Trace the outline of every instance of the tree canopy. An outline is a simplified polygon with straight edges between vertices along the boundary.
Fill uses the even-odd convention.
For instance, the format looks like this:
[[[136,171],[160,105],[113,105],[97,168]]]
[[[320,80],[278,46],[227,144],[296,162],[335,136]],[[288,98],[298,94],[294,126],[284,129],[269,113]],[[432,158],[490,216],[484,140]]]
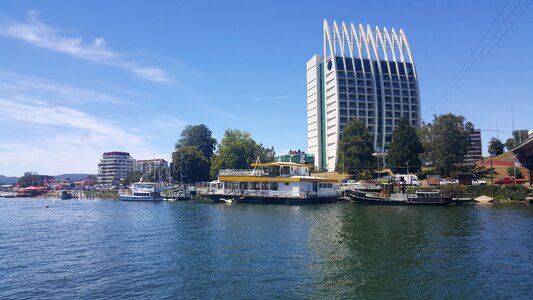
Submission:
[[[253,140],[250,133],[236,129],[227,129],[218,147],[217,151],[214,155],[211,161],[211,177],[215,179],[220,169],[245,169],[249,168],[251,163],[255,162],[258,157],[260,158],[261,162],[269,162],[273,160],[275,154],[273,148],[269,149]]]
[[[143,176],[143,172],[137,171],[133,171],[128,174],[124,180],[124,185],[129,185],[132,183],[139,182],[142,176]]]
[[[502,154],[504,151],[504,144],[498,139],[493,137],[489,142],[489,144],[488,151],[491,156],[496,156]]]
[[[373,156],[373,144],[367,128],[362,120],[353,117],[342,132],[338,145],[337,165],[336,169],[352,174],[357,174],[361,171],[372,166],[375,160]]]
[[[419,136],[425,149],[427,158],[432,161],[436,169],[439,174],[449,176],[455,165],[461,163],[470,145],[470,135],[473,131],[473,124],[469,122],[465,122],[464,116],[457,116],[449,113],[438,116],[434,116],[433,122],[422,126],[419,131]]]
[[[409,165],[409,171],[417,171],[421,169],[421,162],[419,156],[419,154],[423,152],[423,148],[415,128],[411,126],[409,120],[406,118],[401,118],[398,123],[398,126],[394,129],[392,137],[393,139],[388,152],[387,161],[389,166],[396,172],[406,173],[407,169],[407,165]]]
[[[185,146],[191,146],[195,147],[202,152],[205,157],[210,160],[214,152],[217,143],[216,139],[212,137],[212,133],[210,129],[204,124],[198,125],[189,125],[185,127],[181,134],[180,138],[176,144],[176,149]]]
[[[23,176],[18,180],[17,184],[21,187],[38,186],[42,186],[46,180],[46,182],[47,182],[54,179],[54,177],[52,176],[44,175],[40,175],[36,173],[30,172],[25,172]]]
[[[183,181],[187,183],[191,183],[205,181],[209,180],[209,174],[210,166],[208,160],[200,150],[193,146],[183,146],[176,149],[172,156],[173,162],[173,177],[175,181],[181,181],[182,171],[183,168]]]
[[[505,146],[509,152],[512,149],[516,146],[520,144],[520,142],[526,140],[528,137],[528,130],[514,130],[512,133],[512,137],[506,140],[505,145]]]

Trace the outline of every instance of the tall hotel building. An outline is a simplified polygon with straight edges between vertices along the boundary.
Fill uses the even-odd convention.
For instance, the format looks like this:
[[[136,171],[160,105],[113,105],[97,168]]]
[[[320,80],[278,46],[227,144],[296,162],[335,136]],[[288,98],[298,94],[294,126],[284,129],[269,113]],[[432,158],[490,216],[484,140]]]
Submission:
[[[358,118],[364,121],[373,139],[374,149],[377,153],[386,151],[392,140],[392,132],[399,119],[404,116],[415,126],[420,126],[420,102],[417,75],[411,51],[404,30],[372,28],[343,23],[339,26],[335,21],[331,25],[324,19],[324,55],[314,55],[307,63],[307,102],[308,124],[308,152],[315,155],[315,168],[320,170],[335,171],[337,159],[337,147],[340,135],[351,118]]]

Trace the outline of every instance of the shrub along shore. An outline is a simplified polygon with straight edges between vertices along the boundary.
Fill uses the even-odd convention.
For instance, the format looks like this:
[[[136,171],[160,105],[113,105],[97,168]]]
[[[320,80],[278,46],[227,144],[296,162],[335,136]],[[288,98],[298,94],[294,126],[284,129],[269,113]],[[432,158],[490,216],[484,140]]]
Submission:
[[[450,185],[439,187],[422,187],[412,188],[415,190],[434,190],[438,189],[443,195],[455,198],[473,198],[485,195],[493,198],[497,201],[508,201],[512,200],[517,201],[525,201],[526,197],[532,193],[532,190],[525,186],[521,185],[516,185],[486,185],[472,186]]]

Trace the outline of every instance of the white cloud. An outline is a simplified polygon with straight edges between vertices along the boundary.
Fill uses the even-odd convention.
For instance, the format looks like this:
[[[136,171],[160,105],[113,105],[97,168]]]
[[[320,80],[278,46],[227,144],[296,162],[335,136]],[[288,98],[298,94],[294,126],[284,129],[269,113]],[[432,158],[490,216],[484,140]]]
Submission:
[[[123,104],[128,102],[118,97],[90,90],[67,86],[53,82],[34,77],[21,75],[14,73],[0,71],[0,97],[4,97],[12,99],[17,98],[27,98],[27,95],[39,95],[40,100],[58,101],[79,103],[96,102],[101,102],[115,104]]]
[[[62,35],[61,30],[47,25],[40,21],[38,11],[32,10],[29,14],[29,18],[27,22],[20,22],[12,20],[4,21],[0,26],[0,35],[2,35],[24,41],[34,46],[51,50],[67,54],[80,59],[118,67],[130,72],[142,78],[153,81],[160,82],[170,82],[172,80],[163,69],[152,67],[142,66],[134,62],[125,60],[120,53],[111,50],[105,46],[104,38],[100,37],[94,38],[93,43],[84,44],[82,38],[69,37]]]
[[[55,174],[74,172],[96,173],[97,164],[103,152],[115,150],[129,151],[136,158],[152,158],[154,154],[164,157],[169,154],[161,154],[148,144],[143,136],[132,133],[111,122],[90,115],[81,111],[67,107],[39,101],[28,102],[24,103],[0,98],[0,120],[6,124],[17,126],[19,135],[13,142],[8,139],[0,140],[0,174],[20,175],[25,171],[36,171],[40,173]]]
[[[137,159],[157,157],[168,158],[169,154],[162,154],[152,142],[158,141],[158,133],[167,129],[183,126],[185,123],[175,118],[157,119],[157,123],[146,122],[139,128],[122,126],[113,121],[103,119],[71,106],[75,102],[77,107],[85,107],[91,101],[120,103],[121,99],[114,96],[96,92],[44,81],[35,78],[0,72],[0,174],[21,176],[25,171],[34,171],[43,174],[77,173],[97,173],[97,164],[103,152],[117,150],[130,152]],[[148,131],[143,127],[151,123],[152,129]]]

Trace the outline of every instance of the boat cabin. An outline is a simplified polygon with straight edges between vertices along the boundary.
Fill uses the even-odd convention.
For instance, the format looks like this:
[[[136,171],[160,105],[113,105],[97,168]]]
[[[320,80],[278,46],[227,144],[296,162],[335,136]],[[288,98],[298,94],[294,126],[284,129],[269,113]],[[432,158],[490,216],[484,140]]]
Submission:
[[[309,176],[309,165],[293,163],[273,162],[275,163],[260,163],[252,164],[253,169],[245,170],[220,170],[218,180],[210,183],[209,192],[215,194],[228,195],[254,196],[265,197],[301,198],[320,197],[335,197],[336,193],[337,185],[335,180]]]

